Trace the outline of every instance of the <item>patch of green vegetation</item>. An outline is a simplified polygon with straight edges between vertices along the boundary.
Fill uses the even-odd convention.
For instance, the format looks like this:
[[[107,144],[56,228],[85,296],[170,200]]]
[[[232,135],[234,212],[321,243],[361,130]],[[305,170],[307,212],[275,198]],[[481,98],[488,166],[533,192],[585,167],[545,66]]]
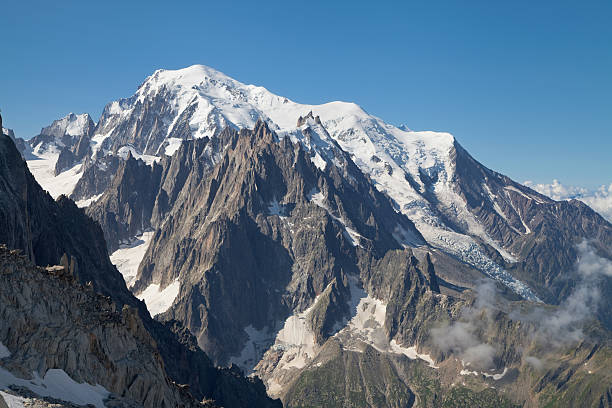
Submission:
[[[345,407],[358,408],[412,406],[415,398],[409,387],[403,382],[388,359],[373,349],[369,348],[364,353],[348,352],[342,352],[337,356],[321,366],[303,371],[287,393],[286,406],[292,408],[321,407]]]
[[[498,394],[495,390],[488,388],[481,391],[477,392],[465,387],[454,387],[445,395],[441,406],[444,408],[459,408],[463,407],[468,408],[510,408],[521,407],[513,403],[505,397]]]
[[[606,379],[598,375],[589,375],[587,376],[581,375],[572,379],[572,381],[564,386],[559,387],[552,384],[547,385],[542,391],[539,396],[540,406],[544,408],[571,407],[577,406],[586,407],[599,407],[601,396],[606,394]]]
[[[592,407],[609,406],[609,398],[612,381],[612,370],[610,370],[612,359],[611,349],[607,346],[597,347],[585,344],[574,350],[566,350],[565,354],[559,356],[558,361],[564,361],[564,365],[554,368],[550,368],[541,374],[536,382],[540,386],[537,390],[537,395],[541,407],[551,408],[555,407]]]
[[[290,397],[286,404],[289,407],[299,408],[306,407],[327,406],[331,408],[344,406],[344,401],[345,397],[356,404],[359,404],[363,398],[363,391],[358,389],[345,390],[344,377],[344,368],[341,360],[333,360],[313,370],[307,370],[302,373],[293,385],[289,393]]]
[[[434,407],[440,404],[441,386],[440,382],[436,377],[431,374],[430,369],[423,364],[417,361],[417,362],[410,362],[409,381],[410,385],[419,398],[419,407]]]

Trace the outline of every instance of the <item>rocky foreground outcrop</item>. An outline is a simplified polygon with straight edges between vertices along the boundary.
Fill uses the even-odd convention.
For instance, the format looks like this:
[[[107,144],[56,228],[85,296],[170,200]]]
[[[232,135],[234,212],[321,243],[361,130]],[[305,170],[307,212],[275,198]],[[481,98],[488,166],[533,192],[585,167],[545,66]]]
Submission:
[[[155,341],[146,329],[136,310],[127,305],[120,309],[110,298],[95,293],[92,287],[80,284],[68,264],[44,268],[36,267],[23,255],[2,245],[0,249],[0,319],[3,323],[0,327],[0,339],[11,355],[2,359],[0,368],[9,371],[19,378],[30,379],[35,372],[42,378],[51,369],[61,369],[77,383],[98,384],[113,394],[113,399],[119,399],[127,406],[134,404],[152,407],[200,406],[191,395],[171,381],[164,369],[164,365]],[[61,394],[53,396],[61,400]]]

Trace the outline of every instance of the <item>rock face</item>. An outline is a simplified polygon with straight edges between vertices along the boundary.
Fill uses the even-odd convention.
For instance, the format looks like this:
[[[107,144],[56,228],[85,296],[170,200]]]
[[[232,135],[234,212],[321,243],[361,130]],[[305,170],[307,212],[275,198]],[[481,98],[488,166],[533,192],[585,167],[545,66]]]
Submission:
[[[102,197],[87,209],[88,215],[97,220],[103,228],[105,237],[110,251],[117,249],[120,242],[126,242],[151,227],[151,218],[162,176],[162,166],[155,163],[150,167],[142,161],[135,159],[130,155],[125,161],[120,160],[111,185],[107,188]]]
[[[372,188],[360,171],[348,160],[342,174],[333,166],[328,173],[321,172],[309,159],[302,147],[284,139],[277,142],[276,135],[261,121],[253,131],[225,130],[220,138],[229,140],[229,145],[214,167],[207,166],[205,160],[193,161],[205,164],[203,170],[190,172],[146,254],[133,289],[137,294],[153,283],[165,286],[178,279],[189,284],[165,317],[177,319],[185,323],[198,338],[198,344],[220,362],[227,362],[231,354],[238,354],[243,346],[244,328],[250,325],[259,328],[284,320],[292,311],[304,309],[334,281],[336,286],[335,295],[344,301],[330,302],[316,326],[321,341],[329,336],[334,323],[347,316],[346,301],[349,297],[348,275],[356,275],[361,251],[383,253],[391,248],[399,249],[406,239],[423,242],[410,221],[395,212],[387,198]],[[200,157],[208,142],[198,140],[184,145],[177,154],[177,159],[185,156]],[[230,299],[243,299],[238,304]],[[394,236],[392,231],[403,231]],[[253,294],[246,299],[244,293]]]
[[[22,156],[25,157],[27,150],[28,146],[24,139],[20,138],[16,138],[13,130],[4,128],[2,124],[2,117],[0,114],[0,132],[4,135],[6,135],[12,139]]]
[[[75,200],[80,200],[98,196],[102,194],[110,185],[119,168],[122,159],[118,156],[114,155],[105,155],[107,156],[93,158],[87,155],[83,163],[82,175],[76,183],[70,197]]]
[[[27,259],[39,265],[54,265],[61,262],[75,280],[81,284],[90,286],[92,291],[109,297],[117,310],[126,307],[136,328],[156,345],[161,360],[166,373],[176,384],[189,384],[190,393],[198,400],[213,398],[223,406],[234,407],[243,406],[244,401],[252,401],[255,406],[277,406],[276,402],[267,398],[262,384],[254,380],[247,380],[231,370],[217,370],[203,352],[193,346],[193,340],[175,323],[161,324],[151,319],[145,305],[129,292],[121,275],[110,262],[101,228],[70,200],[62,196],[56,201],[37,184],[9,137],[2,135],[0,141],[0,242],[11,248],[23,250]],[[147,383],[141,386],[146,389],[154,385]]]
[[[25,158],[28,154],[29,150],[30,150],[29,145],[24,139],[16,137],[13,130],[2,127],[1,122],[1,115],[0,118],[0,127],[2,134],[6,135],[12,139],[21,155]]]
[[[75,257],[79,280],[83,282],[93,281],[95,290],[108,295],[112,294],[123,303],[129,303],[130,295],[121,276],[110,262],[99,226],[84,214],[72,201],[65,197],[60,197],[56,203],[50,195],[43,191],[32,176],[12,141],[4,135],[0,140],[0,204],[0,242],[5,243],[10,248],[21,249],[34,262],[39,265],[56,265],[64,254]]]

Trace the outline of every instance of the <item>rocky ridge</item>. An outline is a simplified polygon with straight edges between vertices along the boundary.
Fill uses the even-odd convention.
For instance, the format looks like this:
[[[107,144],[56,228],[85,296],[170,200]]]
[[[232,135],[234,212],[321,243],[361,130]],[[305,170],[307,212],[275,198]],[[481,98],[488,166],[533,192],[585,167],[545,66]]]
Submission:
[[[215,166],[207,170],[190,172],[170,211],[155,234],[143,261],[133,290],[137,293],[154,283],[164,287],[176,280],[190,283],[179,297],[179,303],[166,314],[182,321],[196,334],[201,347],[223,362],[231,353],[240,351],[241,344],[236,342],[247,325],[262,327],[284,319],[290,311],[303,309],[332,282],[336,282],[337,296],[346,300],[349,295],[347,275],[356,272],[356,258],[361,250],[383,252],[390,248],[401,248],[407,238],[419,242],[420,237],[410,222],[395,212],[387,199],[371,187],[357,168],[349,164],[345,170],[353,175],[351,183],[332,167],[329,174],[322,174],[299,145],[295,145],[287,139],[277,140],[276,135],[261,121],[254,130],[237,132],[227,128],[221,138],[230,138],[230,145]],[[320,335],[324,339],[336,320],[347,314],[343,300],[329,306],[328,319],[321,320]],[[206,140],[185,144],[177,154],[177,158],[206,151]],[[229,309],[225,299],[238,299],[247,291],[253,292],[252,303],[242,302]],[[216,285],[221,285],[219,303],[211,303]],[[191,311],[203,307],[209,310],[193,315]],[[371,197],[369,201],[357,200],[363,194]],[[251,270],[249,280],[244,280],[243,272]],[[215,276],[223,272],[223,281],[216,281]]]
[[[177,384],[188,384],[190,393],[199,399],[213,398],[224,406],[243,406],[244,401],[252,401],[255,406],[275,406],[275,402],[268,399],[261,383],[243,377],[235,371],[216,369],[205,354],[195,346],[191,337],[174,321],[164,325],[152,320],[144,304],[129,292],[121,275],[110,262],[102,232],[98,224],[93,221],[69,199],[62,196],[56,201],[37,184],[10,138],[3,135],[0,140],[0,207],[2,226],[0,241],[12,248],[21,249],[29,260],[39,265],[55,265],[62,259],[72,276],[82,285],[89,285],[92,291],[109,297],[119,310],[125,306],[135,311],[144,328],[156,345],[167,375]]]

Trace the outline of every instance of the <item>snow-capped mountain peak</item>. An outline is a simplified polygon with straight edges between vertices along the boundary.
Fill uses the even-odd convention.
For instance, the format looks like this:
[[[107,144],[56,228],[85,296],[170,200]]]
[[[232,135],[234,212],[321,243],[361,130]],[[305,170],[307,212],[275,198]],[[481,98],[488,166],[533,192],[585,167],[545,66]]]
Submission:
[[[85,113],[77,115],[71,112],[63,118],[56,120],[49,126],[42,129],[40,134],[47,135],[52,135],[58,137],[65,135],[76,137],[85,134],[89,126],[92,121],[89,114]]]
[[[116,155],[129,149],[133,156],[149,158],[175,153],[183,140],[215,136],[226,127],[253,128],[257,120],[264,120],[279,137],[288,136],[295,142],[299,142],[310,152],[312,161],[322,170],[331,163],[342,168],[347,153],[358,167],[372,179],[377,188],[392,198],[397,209],[414,222],[429,244],[451,254],[509,285],[527,298],[537,298],[530,289],[507,274],[482,250],[478,241],[491,246],[507,260],[513,261],[514,257],[468,208],[460,186],[456,169],[458,157],[463,158],[481,174],[480,165],[461,149],[454,137],[448,133],[400,129],[370,114],[354,103],[336,101],[318,105],[301,104],[274,94],[263,87],[241,83],[214,69],[199,64],[178,70],[158,70],[145,80],[132,97],[112,102],[106,106],[91,139],[92,157],[104,157],[108,154]],[[496,202],[505,198],[498,194],[492,199],[498,208],[507,208],[496,215],[503,224],[512,217],[515,231],[528,231],[528,220],[515,221],[519,217],[511,206]]]
[[[93,132],[95,125],[88,113],[78,114],[70,113],[64,117],[55,121],[50,125],[41,129],[40,134],[34,137],[30,142],[31,146],[41,153],[51,148],[59,151],[63,147],[70,145],[83,136],[88,136]]]

